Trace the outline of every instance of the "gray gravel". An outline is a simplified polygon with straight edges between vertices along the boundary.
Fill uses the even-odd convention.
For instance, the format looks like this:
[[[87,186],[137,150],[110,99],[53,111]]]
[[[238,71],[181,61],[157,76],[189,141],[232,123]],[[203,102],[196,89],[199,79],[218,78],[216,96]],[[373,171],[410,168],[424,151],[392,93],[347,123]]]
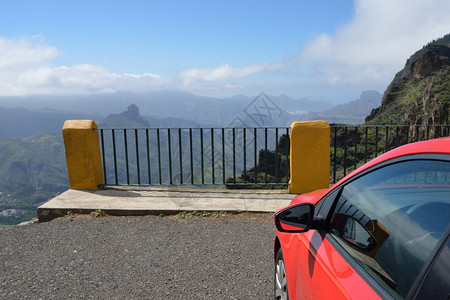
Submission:
[[[189,219],[177,219],[173,217],[146,216],[140,217],[116,217],[60,219],[47,223],[18,226],[0,226],[0,299],[272,299],[273,273],[273,246],[274,228],[272,219],[268,215],[250,215],[228,216],[224,218],[200,217]]]

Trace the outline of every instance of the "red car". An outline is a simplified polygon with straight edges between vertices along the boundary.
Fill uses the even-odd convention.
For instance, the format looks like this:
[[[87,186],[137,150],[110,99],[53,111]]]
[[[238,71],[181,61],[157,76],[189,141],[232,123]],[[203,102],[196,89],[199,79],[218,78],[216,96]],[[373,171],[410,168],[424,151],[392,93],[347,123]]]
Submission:
[[[274,299],[450,299],[450,137],[409,144],[395,149],[380,156],[359,168],[329,188],[297,196],[292,201],[290,205],[275,214],[276,233],[274,247],[275,269]]]

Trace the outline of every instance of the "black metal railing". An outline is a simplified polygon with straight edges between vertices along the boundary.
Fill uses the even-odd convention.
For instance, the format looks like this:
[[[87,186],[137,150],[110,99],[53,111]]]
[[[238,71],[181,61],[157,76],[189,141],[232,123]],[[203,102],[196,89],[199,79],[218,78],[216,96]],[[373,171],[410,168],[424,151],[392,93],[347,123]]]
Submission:
[[[127,128],[99,129],[104,177],[106,185],[162,185],[166,186],[177,185],[221,185],[230,188],[236,188],[256,186],[287,186],[289,178],[289,128],[139,128],[131,129]]]
[[[334,183],[358,167],[381,154],[393,149],[399,146],[413,142],[449,136],[450,129],[450,125],[362,125],[360,126],[331,126],[331,167],[330,182]]]
[[[262,188],[286,187],[289,180],[289,139],[290,129],[285,127],[280,128],[133,128],[99,129],[104,177],[107,185],[218,186],[233,188],[257,187]],[[407,126],[399,125],[336,126],[332,124],[330,135],[330,162],[330,183],[334,183],[361,165],[381,154],[399,146],[412,142],[447,136],[449,136],[450,125]]]

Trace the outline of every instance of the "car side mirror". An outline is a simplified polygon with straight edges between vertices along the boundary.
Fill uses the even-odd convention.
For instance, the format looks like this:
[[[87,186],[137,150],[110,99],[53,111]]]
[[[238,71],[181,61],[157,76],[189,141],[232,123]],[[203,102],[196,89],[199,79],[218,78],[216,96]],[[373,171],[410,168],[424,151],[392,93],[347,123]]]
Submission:
[[[364,226],[358,221],[354,218],[352,216],[346,215],[341,232],[341,237],[351,245],[363,250],[367,252],[370,251],[376,247],[377,243],[375,239],[368,229]]]
[[[305,232],[309,230],[313,222],[315,206],[310,203],[303,203],[283,209],[275,214],[275,223],[277,230],[281,232],[296,233]]]

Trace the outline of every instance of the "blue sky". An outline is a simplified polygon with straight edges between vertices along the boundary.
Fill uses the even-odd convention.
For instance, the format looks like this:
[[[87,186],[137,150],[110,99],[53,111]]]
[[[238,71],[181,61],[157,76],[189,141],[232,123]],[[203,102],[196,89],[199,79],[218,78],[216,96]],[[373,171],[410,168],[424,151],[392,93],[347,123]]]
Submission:
[[[0,96],[11,95],[112,93],[118,91],[144,92],[161,89],[179,89],[206,96],[224,97],[236,94],[256,95],[261,91],[275,95],[285,94],[294,98],[308,97],[312,100],[324,100],[335,103],[353,100],[364,90],[373,89],[383,92],[397,71],[401,69],[409,56],[429,41],[450,32],[450,2],[446,0],[340,0],[306,1],[302,0],[218,1],[62,1],[28,1],[16,0],[3,3],[0,13]]]

